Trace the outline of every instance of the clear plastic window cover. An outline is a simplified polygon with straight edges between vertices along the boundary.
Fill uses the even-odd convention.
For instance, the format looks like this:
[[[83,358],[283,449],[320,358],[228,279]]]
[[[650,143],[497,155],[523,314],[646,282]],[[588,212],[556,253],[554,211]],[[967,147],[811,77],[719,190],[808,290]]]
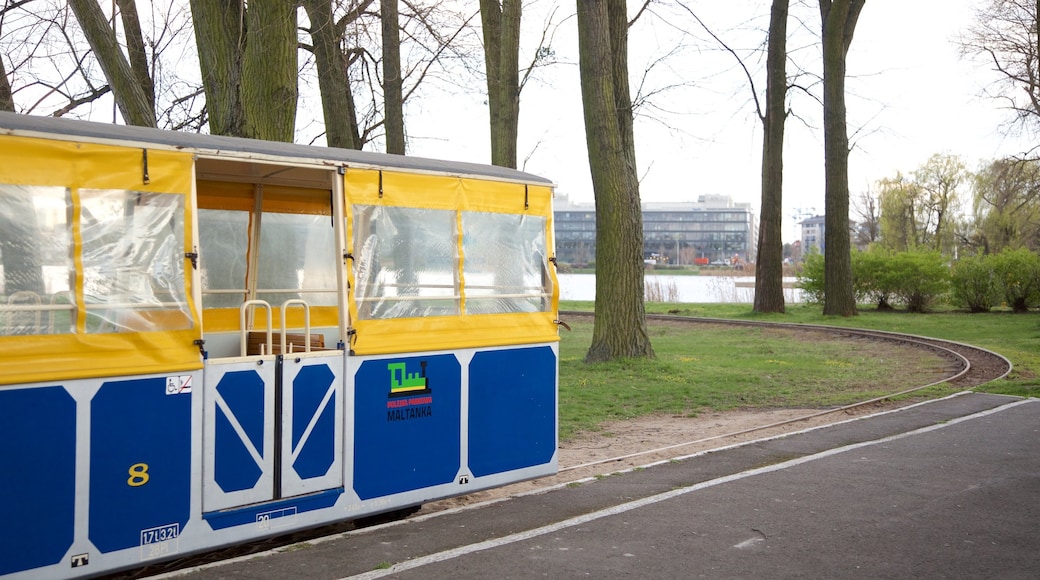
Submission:
[[[73,273],[69,219],[70,195],[67,188],[0,184],[0,336],[73,333],[75,326],[75,302],[69,290]]]
[[[279,306],[289,299],[303,299],[311,306],[334,306],[338,303],[334,230],[330,216],[299,214],[263,213],[261,219],[261,230],[258,256],[257,297],[275,306]]]
[[[359,205],[354,207],[355,288],[359,319],[374,319],[460,315],[461,287],[458,272],[456,211]],[[551,311],[552,280],[547,270],[546,218],[541,216],[476,212],[462,212],[466,314],[484,314]]]
[[[539,216],[477,212],[463,212],[462,217],[466,313],[471,314],[487,314],[549,311],[551,307],[552,279],[547,271],[546,218]]]
[[[88,332],[140,332],[191,328],[192,322],[186,298],[184,268],[184,196],[122,190],[80,190],[83,280]]]
[[[198,213],[199,232],[200,274],[203,308],[237,308],[245,301],[249,218],[249,213],[244,211],[200,209]]]
[[[456,211],[414,208],[355,205],[354,209],[353,238],[355,261],[355,295],[359,319],[378,319],[460,315],[460,293],[457,263]]]

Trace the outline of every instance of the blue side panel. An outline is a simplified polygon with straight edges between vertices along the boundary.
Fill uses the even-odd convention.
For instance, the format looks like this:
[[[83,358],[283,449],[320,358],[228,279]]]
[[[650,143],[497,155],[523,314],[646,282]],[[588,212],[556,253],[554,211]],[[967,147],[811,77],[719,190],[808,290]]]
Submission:
[[[0,575],[12,573],[58,563],[72,544],[74,535],[75,465],[76,407],[74,400],[62,387],[0,390],[0,498],[4,498],[0,531]]]
[[[341,487],[298,498],[293,498],[248,506],[238,509],[221,511],[203,514],[203,519],[215,530],[248,524],[255,526],[259,524],[268,523],[270,528],[280,527],[276,519],[302,513],[332,507],[345,490]]]
[[[251,489],[256,485],[262,475],[262,469],[256,462],[232,426],[224,412],[218,406],[216,410],[215,423],[215,456],[214,479],[225,493],[230,492]]]
[[[481,476],[543,464],[550,461],[556,449],[556,359],[551,347],[541,347],[479,352],[472,359],[469,372],[469,455],[470,467],[474,475]]]
[[[142,545],[142,530],[178,524],[178,534],[190,517],[191,432],[191,393],[167,395],[165,378],[157,378],[104,383],[91,402],[89,501],[89,539],[103,553]]]
[[[363,500],[452,482],[460,467],[461,391],[461,366],[453,355],[428,356],[364,361],[355,375],[354,490]],[[413,390],[402,392],[399,388],[406,382],[414,385]],[[393,367],[400,369],[399,373],[393,373]]]
[[[326,364],[307,366],[300,370],[293,382],[292,446],[294,453],[299,449],[293,468],[303,480],[325,475],[334,463],[335,457],[335,393],[324,408],[319,407],[331,387],[335,378],[332,372]],[[306,441],[302,441],[302,449],[300,449],[301,440],[308,424],[320,412],[318,420]]]

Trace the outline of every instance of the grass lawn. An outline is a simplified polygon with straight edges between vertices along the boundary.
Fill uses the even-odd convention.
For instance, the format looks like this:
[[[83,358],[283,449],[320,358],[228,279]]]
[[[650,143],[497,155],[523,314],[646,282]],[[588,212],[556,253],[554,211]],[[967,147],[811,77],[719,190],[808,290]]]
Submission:
[[[651,338],[657,357],[653,360],[631,359],[591,365],[582,362],[591,340],[592,324],[575,323],[571,332],[561,332],[560,391],[560,436],[565,439],[580,431],[595,430],[602,422],[656,413],[693,415],[701,411],[742,408],[809,407],[838,406],[931,382],[946,363],[938,357],[881,343],[833,339],[824,334],[787,332],[782,329],[737,328],[718,326],[651,325]],[[1010,358],[1016,369],[1005,379],[982,386],[977,391],[1040,397],[1040,317],[1036,314],[937,312],[922,315],[861,309],[860,316],[846,318],[823,316],[819,306],[791,304],[784,315],[758,315],[746,304],[685,304],[647,303],[647,313],[830,325],[886,330],[960,341],[989,349]],[[561,302],[560,310],[592,311],[592,302]],[[956,391],[942,385],[926,392],[938,397]]]

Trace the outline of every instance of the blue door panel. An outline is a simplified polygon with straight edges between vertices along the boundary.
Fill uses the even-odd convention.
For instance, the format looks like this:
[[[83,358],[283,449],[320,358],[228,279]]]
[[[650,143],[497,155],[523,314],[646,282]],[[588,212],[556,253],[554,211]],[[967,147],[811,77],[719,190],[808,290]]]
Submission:
[[[468,438],[470,467],[474,475],[481,476],[544,464],[551,461],[556,448],[556,357],[550,346],[479,352],[474,355],[469,368],[469,423]]]
[[[0,526],[0,575],[58,563],[72,544],[74,535],[76,404],[63,387],[53,387],[0,391],[0,469],[7,475],[0,475],[0,497],[4,497],[3,522]]]
[[[91,401],[89,535],[91,542],[103,553],[142,545],[144,531],[160,527],[177,535],[190,517],[191,434],[191,393],[167,394],[165,378],[105,382]]]
[[[453,482],[461,463],[461,366],[452,354],[391,359],[368,360],[362,363],[355,376],[354,489],[362,500]]]

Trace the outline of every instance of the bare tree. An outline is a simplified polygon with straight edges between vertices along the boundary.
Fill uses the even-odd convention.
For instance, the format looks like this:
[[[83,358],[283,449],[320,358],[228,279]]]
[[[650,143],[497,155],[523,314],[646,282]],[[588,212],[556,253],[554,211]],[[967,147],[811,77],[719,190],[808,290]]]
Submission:
[[[865,0],[820,0],[823,44],[824,95],[825,204],[825,237],[824,314],[847,316],[857,315],[856,297],[853,287],[849,225],[849,201],[848,166],[849,146],[845,95],[846,57],[853,38],[854,31]]]
[[[483,34],[492,150],[492,164],[513,168],[517,168],[517,142],[520,104],[519,83],[519,52],[522,0],[480,0],[480,10]]]
[[[326,133],[326,141],[329,146],[354,149],[361,149],[362,143],[358,125],[357,113],[348,73],[351,63],[358,58],[357,54],[346,54],[341,47],[347,27],[356,22],[375,0],[365,0],[354,6],[337,20],[334,16],[331,0],[303,0],[302,4],[309,19],[308,31],[312,45],[304,45],[305,49],[310,50],[314,55]]]
[[[401,46],[397,0],[381,0],[380,4],[383,54],[382,55],[383,85],[386,153],[405,154],[405,138],[403,104],[403,81],[401,73]]]
[[[241,0],[191,0],[200,63],[206,95],[211,133],[280,141],[292,141],[294,137],[297,93],[296,3],[286,0],[263,0],[251,2],[247,5]]]
[[[596,203],[596,230],[597,234],[595,322],[592,343],[586,357],[587,362],[605,361],[623,357],[653,357],[653,352],[646,326],[644,301],[642,221],[634,146],[632,111],[628,85],[627,56],[628,23],[626,2],[622,0],[577,0],[580,71],[587,143]]]
[[[977,11],[975,22],[960,41],[961,49],[964,54],[977,56],[987,60],[998,78],[988,89],[990,96],[1006,104],[1022,128],[1040,129],[1040,42],[1037,35],[1038,16],[1040,4],[1032,0],[990,0]]]
[[[856,197],[852,199],[851,205],[853,214],[857,218],[854,243],[859,249],[864,250],[880,239],[880,222],[881,216],[879,196],[873,191],[869,189],[865,189]]]
[[[787,75],[786,71],[787,49],[787,24],[789,0],[773,0],[768,35],[766,105],[763,117],[763,146],[761,176],[761,209],[756,267],[756,281],[753,311],[783,313],[785,309],[782,280],[783,276],[782,208],[783,160],[783,146],[786,116]]]
[[[0,110],[4,111],[13,112],[15,111],[12,90],[7,74],[5,66],[2,57],[0,57]]]
[[[124,27],[131,53],[132,61],[122,52],[113,29],[109,24],[99,4],[94,0],[68,0],[70,5],[110,85],[118,107],[125,121],[132,125],[156,127],[156,120],[154,98],[154,89],[147,67],[147,60],[143,52],[144,43],[133,0],[120,0],[119,7],[130,10],[130,14],[124,13],[123,22],[130,25]]]

